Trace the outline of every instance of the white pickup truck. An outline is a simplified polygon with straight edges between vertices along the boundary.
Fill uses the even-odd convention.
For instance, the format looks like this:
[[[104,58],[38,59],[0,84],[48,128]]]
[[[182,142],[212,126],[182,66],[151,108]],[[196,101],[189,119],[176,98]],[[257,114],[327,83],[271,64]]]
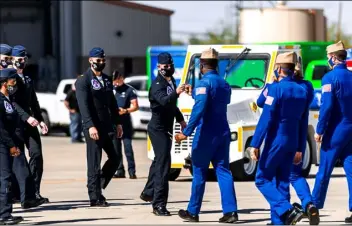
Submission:
[[[64,103],[67,93],[71,88],[73,83],[75,82],[75,79],[63,79],[59,84],[57,88],[56,93],[37,93],[37,97],[40,105],[43,117],[45,122],[48,126],[49,132],[55,130],[60,130],[64,132],[69,136],[69,125],[70,123],[69,112],[65,106]],[[126,78],[125,82],[127,83],[131,82],[131,86],[137,88],[137,93],[140,110],[131,114],[132,118],[132,123],[135,131],[146,132],[147,126],[151,117],[150,107],[146,92],[141,84],[140,88],[135,85],[137,83],[143,84],[146,80],[146,76],[136,76],[134,77]]]

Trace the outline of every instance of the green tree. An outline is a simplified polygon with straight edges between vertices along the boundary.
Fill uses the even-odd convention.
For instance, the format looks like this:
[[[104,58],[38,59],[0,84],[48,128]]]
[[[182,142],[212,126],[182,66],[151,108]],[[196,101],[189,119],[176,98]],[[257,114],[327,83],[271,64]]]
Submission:
[[[338,27],[337,23],[332,23],[328,28],[327,35],[327,39],[330,41],[334,41],[336,42],[341,40],[345,45],[347,47],[351,47],[352,43],[352,36],[351,34],[347,34],[341,29],[340,37],[338,34]]]
[[[223,21],[219,21],[221,22],[217,23],[216,27],[219,27],[216,29],[214,29],[205,33],[204,37],[200,37],[192,36],[189,39],[189,44],[236,44],[237,36],[235,32],[234,31],[235,29],[233,25],[227,24]]]
[[[172,40],[172,45],[185,45],[185,43],[179,40]]]

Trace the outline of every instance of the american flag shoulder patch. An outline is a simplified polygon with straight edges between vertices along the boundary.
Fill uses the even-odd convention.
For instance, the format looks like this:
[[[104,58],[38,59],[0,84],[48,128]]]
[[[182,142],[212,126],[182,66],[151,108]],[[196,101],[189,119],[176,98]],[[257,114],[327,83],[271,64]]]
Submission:
[[[206,87],[198,87],[200,88],[196,88],[196,95],[205,94],[206,94]]]
[[[266,98],[268,94],[268,89],[266,88],[263,92],[263,94]]]
[[[323,85],[322,89],[322,93],[327,92],[331,92],[331,84],[326,84],[324,85]]]
[[[270,96],[267,96],[266,99],[265,104],[269,105],[273,105],[272,104],[274,100],[274,98]]]

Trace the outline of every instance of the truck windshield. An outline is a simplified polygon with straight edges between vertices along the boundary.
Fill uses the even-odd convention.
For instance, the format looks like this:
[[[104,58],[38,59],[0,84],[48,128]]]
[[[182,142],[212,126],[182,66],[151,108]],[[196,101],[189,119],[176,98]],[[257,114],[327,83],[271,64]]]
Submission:
[[[269,63],[270,55],[266,54],[249,54],[238,60],[228,71],[226,80],[230,85],[234,89],[260,89],[264,87]],[[200,62],[199,55],[192,56],[190,67],[187,78],[187,83],[192,85],[193,87],[196,86],[201,78],[199,64]],[[219,54],[218,72],[221,77],[225,76],[226,67],[228,66],[230,61],[236,58],[236,54],[228,55],[230,54],[223,55]]]

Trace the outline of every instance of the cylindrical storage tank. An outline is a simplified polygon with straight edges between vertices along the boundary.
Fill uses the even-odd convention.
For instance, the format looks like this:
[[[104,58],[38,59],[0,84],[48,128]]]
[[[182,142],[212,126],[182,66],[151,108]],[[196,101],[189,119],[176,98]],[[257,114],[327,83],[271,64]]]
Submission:
[[[324,30],[326,30],[325,26],[321,27],[325,20],[322,11],[320,10],[293,9],[285,7],[277,7],[279,8],[251,9],[242,9],[240,14],[239,41],[241,43],[250,43],[273,42],[288,42],[311,41],[324,41],[325,39]],[[317,38],[317,33],[319,33]]]

